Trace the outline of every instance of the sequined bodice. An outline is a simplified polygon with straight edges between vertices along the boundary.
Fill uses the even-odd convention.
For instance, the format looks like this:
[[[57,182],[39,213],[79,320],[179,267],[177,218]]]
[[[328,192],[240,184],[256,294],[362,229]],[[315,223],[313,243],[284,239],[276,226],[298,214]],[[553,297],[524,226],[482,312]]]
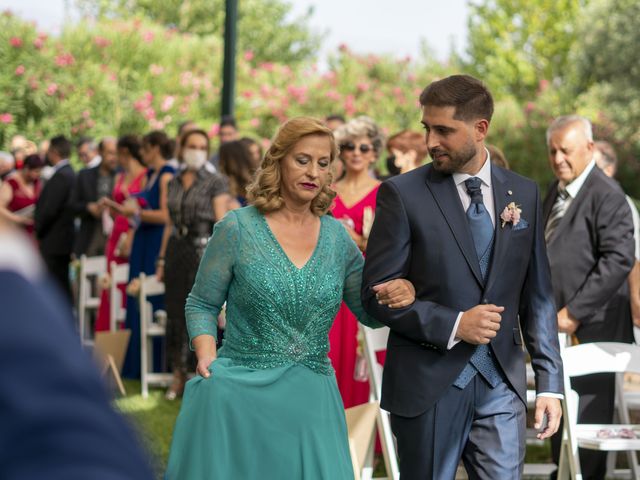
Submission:
[[[229,213],[215,228],[199,269],[194,287],[187,301],[186,316],[190,338],[203,334],[215,335],[215,320],[223,302],[227,301],[227,322],[224,345],[219,352],[219,356],[232,358],[240,364],[253,368],[270,368],[294,363],[303,365],[319,373],[332,374],[332,368],[328,359],[328,332],[343,298],[359,319],[370,326],[379,325],[370,317],[366,316],[360,302],[360,289],[363,261],[362,256],[342,225],[330,217],[322,217],[318,243],[309,261],[300,270],[291,262],[275,238],[262,214],[253,207],[246,207]]]

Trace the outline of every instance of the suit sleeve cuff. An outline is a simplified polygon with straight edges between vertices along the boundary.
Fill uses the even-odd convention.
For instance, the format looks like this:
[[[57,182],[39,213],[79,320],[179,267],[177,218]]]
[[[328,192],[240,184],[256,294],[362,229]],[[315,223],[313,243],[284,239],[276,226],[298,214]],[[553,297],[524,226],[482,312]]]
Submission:
[[[537,393],[536,397],[544,397],[560,399],[560,400],[564,399],[564,395],[562,394],[547,392],[539,392],[541,393]]]
[[[447,350],[450,350],[461,341],[461,339],[456,337],[457,332],[460,321],[462,316],[464,312],[460,312],[457,317],[450,336],[447,346]]]

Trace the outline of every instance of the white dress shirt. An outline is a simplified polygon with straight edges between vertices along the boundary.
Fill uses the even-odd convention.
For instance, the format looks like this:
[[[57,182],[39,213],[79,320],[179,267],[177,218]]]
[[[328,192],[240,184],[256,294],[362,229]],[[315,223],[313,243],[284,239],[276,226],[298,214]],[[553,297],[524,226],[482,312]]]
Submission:
[[[452,176],[458,192],[464,211],[468,209],[471,203],[471,196],[467,193],[464,181],[470,178],[475,177],[481,179],[481,190],[485,207],[488,212],[494,227],[496,221],[492,186],[491,169],[491,164],[489,151],[485,149],[487,156],[484,164],[476,175],[471,175],[464,173],[454,173]],[[464,312],[460,312],[458,315],[450,336],[447,347],[448,351],[462,340],[456,336],[459,324]],[[590,164],[583,173],[587,172],[584,178],[578,177],[572,184],[581,179],[576,191],[581,187],[588,174],[587,169],[590,171],[594,166]],[[536,395],[561,399],[564,395],[546,392],[541,392]]]

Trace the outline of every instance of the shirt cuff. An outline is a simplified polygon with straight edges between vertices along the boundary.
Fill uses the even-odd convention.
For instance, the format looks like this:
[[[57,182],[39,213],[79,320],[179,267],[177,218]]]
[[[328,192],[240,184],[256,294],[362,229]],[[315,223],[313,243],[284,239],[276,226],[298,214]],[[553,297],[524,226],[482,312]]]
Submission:
[[[457,330],[462,316],[464,312],[460,312],[458,315],[450,336],[447,346],[447,350],[450,350],[461,341],[461,339],[456,337]]]
[[[560,399],[560,400],[564,399],[564,395],[562,394],[547,392],[541,392],[536,395],[536,399],[538,397],[544,397]]]

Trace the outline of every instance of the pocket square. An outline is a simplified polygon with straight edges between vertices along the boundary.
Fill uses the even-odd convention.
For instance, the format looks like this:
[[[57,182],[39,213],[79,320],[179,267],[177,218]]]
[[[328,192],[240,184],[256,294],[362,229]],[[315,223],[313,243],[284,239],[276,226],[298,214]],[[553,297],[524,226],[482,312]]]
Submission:
[[[513,226],[512,230],[515,231],[521,230],[525,229],[529,227],[529,225],[527,221],[523,219],[520,219],[520,220],[517,224]]]

